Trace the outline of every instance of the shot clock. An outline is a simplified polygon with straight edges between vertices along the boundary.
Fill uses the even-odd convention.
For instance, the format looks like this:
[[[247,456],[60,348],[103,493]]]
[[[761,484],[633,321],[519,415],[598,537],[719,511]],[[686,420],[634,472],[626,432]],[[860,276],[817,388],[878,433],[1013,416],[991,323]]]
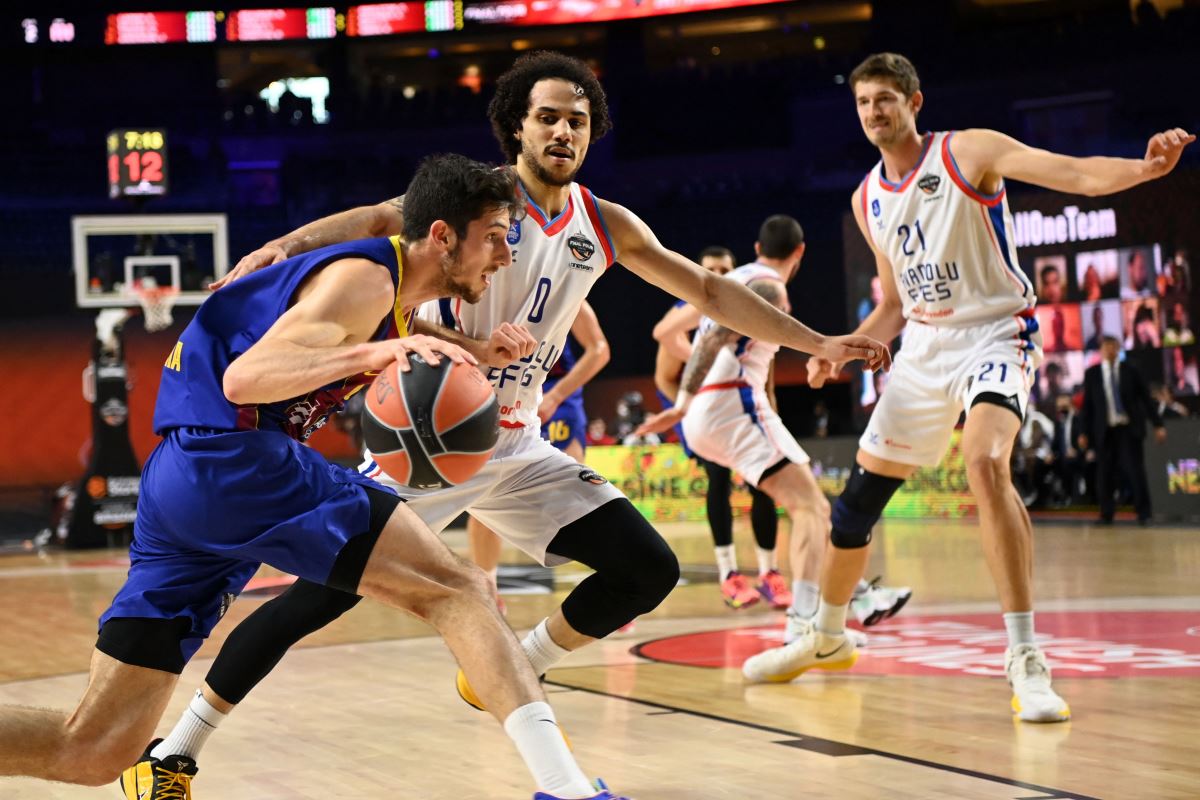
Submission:
[[[110,132],[107,137],[107,158],[109,193],[110,198],[152,196],[164,196],[168,189],[167,173],[166,132],[160,129],[118,129]]]

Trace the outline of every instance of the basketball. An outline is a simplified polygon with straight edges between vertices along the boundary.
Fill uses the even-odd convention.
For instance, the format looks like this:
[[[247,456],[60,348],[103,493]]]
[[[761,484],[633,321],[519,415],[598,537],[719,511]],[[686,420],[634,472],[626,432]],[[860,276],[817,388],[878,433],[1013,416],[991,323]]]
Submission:
[[[490,457],[496,445],[499,432],[499,406],[492,387],[476,368],[444,357],[433,367],[418,355],[409,355],[411,370],[403,373],[395,361],[380,373],[368,389],[362,416],[362,427],[365,444],[382,470],[399,483],[418,489],[442,488],[462,483],[474,475]]]

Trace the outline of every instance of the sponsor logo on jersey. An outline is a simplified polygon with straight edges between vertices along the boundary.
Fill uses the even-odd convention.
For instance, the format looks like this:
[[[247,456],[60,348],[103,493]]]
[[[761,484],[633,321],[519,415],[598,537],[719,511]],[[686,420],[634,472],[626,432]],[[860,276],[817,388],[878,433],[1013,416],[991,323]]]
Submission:
[[[595,245],[585,236],[581,234],[575,234],[568,239],[568,246],[572,254],[580,261],[588,261],[595,251]]]
[[[517,219],[513,219],[510,224],[506,237],[506,242],[510,245],[515,245],[520,241],[521,235],[521,220]]]
[[[608,480],[593,470],[589,469],[580,470],[579,476],[580,480],[595,485],[602,485],[608,482]]]
[[[934,174],[926,174],[919,179],[917,185],[925,194],[930,195],[936,193],[940,185],[941,180],[939,176]]]
[[[577,270],[587,272],[593,272],[594,270],[593,266],[579,263],[575,262],[568,262],[568,267]]]
[[[881,213],[881,207],[880,203],[878,199],[874,199],[871,204],[871,208],[873,216],[880,217]]]

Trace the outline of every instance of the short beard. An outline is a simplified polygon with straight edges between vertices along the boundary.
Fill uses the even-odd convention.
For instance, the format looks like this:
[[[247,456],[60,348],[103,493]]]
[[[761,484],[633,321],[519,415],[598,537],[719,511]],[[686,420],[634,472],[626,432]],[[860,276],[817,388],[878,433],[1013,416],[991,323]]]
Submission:
[[[527,165],[532,171],[536,179],[545,185],[558,187],[567,186],[573,182],[579,169],[578,162],[574,170],[566,178],[560,178],[542,165],[538,159],[538,155],[529,143],[523,141],[521,155]]]
[[[461,244],[456,244],[455,248],[450,252],[444,255],[441,260],[442,276],[442,283],[439,295],[443,297],[457,297],[471,304],[477,303],[482,297],[482,290],[459,280],[457,275],[458,269],[461,265]]]

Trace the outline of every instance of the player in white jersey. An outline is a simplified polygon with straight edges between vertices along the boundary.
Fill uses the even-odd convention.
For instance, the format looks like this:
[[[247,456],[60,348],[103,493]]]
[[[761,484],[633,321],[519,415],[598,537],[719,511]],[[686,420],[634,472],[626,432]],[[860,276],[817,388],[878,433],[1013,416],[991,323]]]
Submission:
[[[824,337],[787,316],[738,283],[723,280],[662,246],[638,216],[620,206],[597,199],[573,180],[591,143],[611,127],[603,89],[585,63],[554,52],[523,55],[500,79],[489,112],[494,132],[527,197],[526,217],[508,231],[514,264],[495,276],[479,304],[454,304],[455,331],[427,323],[415,327],[462,344],[484,365],[500,399],[503,430],[494,456],[477,475],[459,486],[420,492],[388,482],[435,532],[468,509],[513,544],[546,565],[576,560],[596,570],[568,595],[561,606],[521,642],[537,673],[546,671],[573,650],[605,636],[658,605],[678,581],[679,565],[666,543],[618,490],[540,437],[537,413],[543,379],[555,360],[588,289],[616,260],[644,279],[692,303],[719,322],[751,336],[836,360],[862,359],[875,369],[891,366],[887,347],[865,336]],[[209,672],[202,694],[212,713],[191,720],[187,714],[155,752],[195,757],[208,733],[282,657],[289,646],[351,608],[360,598],[299,580],[282,595],[266,603],[233,630]],[[337,241],[400,231],[403,198],[380,205],[355,209],[309,224],[243,259],[218,286],[283,257]],[[567,781],[556,798],[611,797]],[[457,688],[465,700],[480,705],[460,671]]]
[[[784,607],[789,607],[788,641],[797,637],[817,610],[820,561],[830,526],[830,507],[809,465],[809,457],[785,427],[774,406],[772,394],[768,387],[779,346],[740,335],[708,318],[701,320],[692,352],[685,367],[675,407],[648,418],[636,433],[662,432],[681,419],[688,446],[706,460],[737,470],[744,479],[787,510],[791,524],[790,561],[794,589]],[[783,311],[791,311],[786,286],[796,276],[805,251],[804,232],[798,221],[787,215],[774,215],[762,223],[755,246],[757,261],[735,268],[727,277],[746,286]],[[889,615],[907,600],[911,592],[891,590],[897,599],[880,610]],[[871,588],[872,600],[884,591]],[[872,624],[884,617],[870,616]]]
[[[885,298],[857,330],[889,341],[904,330],[903,346],[885,391],[860,442],[856,466],[834,506],[831,543],[822,572],[821,601],[812,636],[750,658],[742,669],[750,680],[788,681],[810,669],[847,669],[856,661],[855,646],[843,635],[847,604],[866,564],[871,530],[893,493],[918,468],[939,462],[961,411],[967,410],[962,445],[969,486],[977,502],[986,560],[997,588],[1009,642],[1005,666],[1013,692],[1011,706],[1020,720],[1052,723],[1070,718],[1069,706],[1053,691],[1045,656],[1035,642],[1032,606],[1032,531],[1029,518],[1012,484],[1009,468],[1012,447],[1025,413],[1032,376],[1041,358],[1032,289],[1017,263],[1012,224],[1005,197],[1005,179],[1020,180],[1058,191],[1094,195],[1116,192],[1169,173],[1193,136],[1178,128],[1152,136],[1143,159],[1073,158],[1035,149],[991,130],[919,134],[915,122],[924,100],[914,66],[903,56],[886,53],[869,56],[849,77],[862,128],[883,157],[852,196],[853,215],[875,254]],[[842,366],[818,357],[809,362],[809,383],[818,388]]]

